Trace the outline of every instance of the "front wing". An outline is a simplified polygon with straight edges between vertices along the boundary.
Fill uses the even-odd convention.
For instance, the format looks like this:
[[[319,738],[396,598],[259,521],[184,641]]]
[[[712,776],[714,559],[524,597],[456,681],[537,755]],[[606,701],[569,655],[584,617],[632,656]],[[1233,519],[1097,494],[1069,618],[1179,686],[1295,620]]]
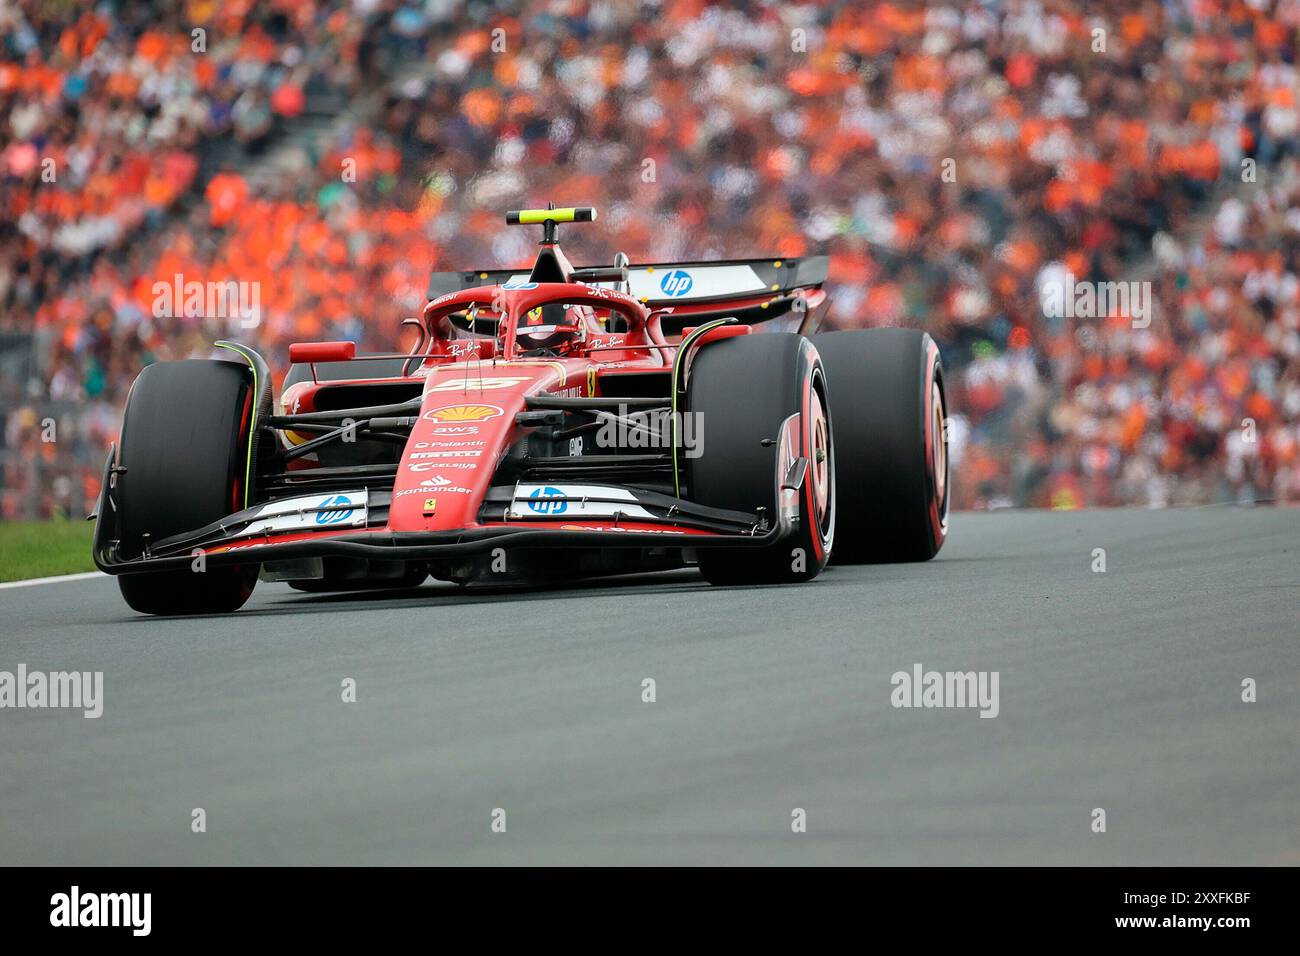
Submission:
[[[754,515],[705,507],[673,496],[617,486],[595,484],[546,486],[528,482],[494,490],[483,505],[484,523],[451,531],[394,530],[388,527],[390,492],[370,490],[322,493],[279,500],[240,511],[210,525],[154,541],[139,557],[123,558],[114,537],[115,511],[111,480],[114,454],[110,451],[95,517],[94,560],[99,570],[112,574],[185,570],[201,555],[207,567],[333,556],[390,560],[428,560],[470,556],[502,548],[761,548],[775,543],[798,517],[783,507],[773,523]]]

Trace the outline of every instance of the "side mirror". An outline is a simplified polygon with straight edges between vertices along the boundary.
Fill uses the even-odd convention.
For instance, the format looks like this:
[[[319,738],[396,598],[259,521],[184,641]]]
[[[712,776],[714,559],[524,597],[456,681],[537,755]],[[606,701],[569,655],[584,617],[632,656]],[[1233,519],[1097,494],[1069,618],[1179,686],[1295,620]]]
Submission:
[[[356,343],[349,341],[332,341],[330,342],[304,343],[292,343],[289,347],[289,358],[291,363],[300,364],[354,360],[356,353]]]

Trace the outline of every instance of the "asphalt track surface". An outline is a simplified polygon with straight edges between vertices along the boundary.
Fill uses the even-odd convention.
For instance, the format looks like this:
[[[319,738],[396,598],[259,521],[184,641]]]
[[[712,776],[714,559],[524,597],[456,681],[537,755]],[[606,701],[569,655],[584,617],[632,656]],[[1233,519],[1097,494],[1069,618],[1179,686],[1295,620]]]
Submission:
[[[466,591],[433,582],[414,592],[321,597],[263,584],[243,612],[224,618],[149,619],[130,613],[107,578],[0,591],[0,668],[103,670],[105,711],[98,721],[68,711],[0,710],[0,862],[7,864],[737,863],[974,864],[1300,864],[1300,510],[1206,508],[1202,510],[957,514],[946,550],[928,565],[835,568],[807,586],[711,589],[692,571],[613,579],[559,591]],[[917,663],[928,669],[999,671],[1000,713],[992,720],[969,710],[892,708],[890,676]],[[191,833],[192,808],[205,808],[207,833]],[[1258,702],[1241,701],[1241,680],[1257,680]],[[806,810],[807,833],[791,832],[792,808]],[[357,702],[341,702],[341,680],[357,680]],[[1107,572],[1091,572],[1093,548],[1106,548]],[[1095,807],[1107,811],[1106,833],[1090,831]],[[493,808],[506,810],[506,832],[491,832]],[[641,701],[645,677],[656,680],[656,702]]]

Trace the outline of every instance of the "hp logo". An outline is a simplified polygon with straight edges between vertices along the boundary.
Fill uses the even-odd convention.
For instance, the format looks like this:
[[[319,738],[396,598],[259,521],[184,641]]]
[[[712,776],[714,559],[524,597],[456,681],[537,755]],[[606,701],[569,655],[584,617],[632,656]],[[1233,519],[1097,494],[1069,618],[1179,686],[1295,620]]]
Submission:
[[[528,506],[532,511],[543,514],[563,514],[567,509],[567,501],[563,500],[565,496],[560,489],[548,486],[534,490],[529,496]]]
[[[318,511],[315,518],[315,522],[320,525],[326,525],[344,522],[352,515],[354,509],[349,507],[345,510]],[[324,508],[328,507],[349,506],[353,504],[346,495],[337,495],[322,502],[320,507]]]
[[[693,286],[693,279],[689,273],[680,269],[676,269],[664,275],[660,283],[662,291],[670,297],[679,297],[687,294]]]

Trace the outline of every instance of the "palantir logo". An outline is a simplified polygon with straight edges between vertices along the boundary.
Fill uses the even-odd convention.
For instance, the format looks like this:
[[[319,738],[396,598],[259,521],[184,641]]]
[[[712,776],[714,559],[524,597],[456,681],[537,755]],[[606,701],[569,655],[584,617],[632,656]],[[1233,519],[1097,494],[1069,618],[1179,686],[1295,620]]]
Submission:
[[[559,489],[549,486],[534,490],[529,497],[528,507],[535,512],[543,514],[563,514],[567,509],[567,502],[563,492]]]
[[[693,286],[693,277],[683,269],[675,269],[665,275],[661,281],[661,290],[670,297],[679,297],[687,294]]]
[[[353,513],[353,508],[342,509],[338,506],[352,505],[351,499],[344,495],[337,495],[322,502],[320,508],[339,508],[339,510],[324,510],[317,513],[315,520],[317,524],[324,525],[345,522]]]

